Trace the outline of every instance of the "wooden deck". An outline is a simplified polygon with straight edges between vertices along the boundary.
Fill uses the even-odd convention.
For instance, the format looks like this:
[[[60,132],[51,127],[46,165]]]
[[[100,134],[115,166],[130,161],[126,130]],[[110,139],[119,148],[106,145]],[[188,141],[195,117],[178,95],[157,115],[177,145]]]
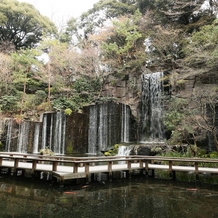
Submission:
[[[142,172],[146,175],[148,175],[149,171],[162,170],[168,171],[170,177],[175,176],[175,172],[191,172],[196,174],[196,179],[200,173],[218,174],[218,168],[214,167],[203,167],[204,164],[218,164],[218,159],[189,158],[173,158],[153,156],[128,156],[98,157],[80,157],[58,156],[48,156],[29,154],[10,153],[6,152],[0,152],[0,168],[1,170],[5,169],[12,170],[16,176],[18,171],[23,171],[30,170],[33,176],[36,173],[46,172],[51,174],[53,178],[57,178],[60,181],[83,178],[90,179],[91,175],[98,173],[108,173],[108,178],[112,178],[114,172],[126,172],[131,177],[132,171],[138,170]]]

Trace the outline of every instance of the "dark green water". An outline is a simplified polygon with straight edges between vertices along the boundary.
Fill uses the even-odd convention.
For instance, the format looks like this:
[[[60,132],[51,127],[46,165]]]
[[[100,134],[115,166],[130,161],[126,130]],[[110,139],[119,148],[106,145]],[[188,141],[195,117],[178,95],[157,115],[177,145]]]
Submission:
[[[216,185],[210,186],[197,185],[193,183],[172,182],[168,180],[149,179],[138,177],[137,178],[118,180],[111,182],[98,182],[92,183],[86,186],[80,185],[68,185],[63,188],[46,181],[37,182],[30,179],[26,180],[13,180],[10,178],[0,178],[0,218],[68,218],[72,217],[79,218],[140,218],[142,217],[149,218],[209,218],[218,217],[218,189]]]

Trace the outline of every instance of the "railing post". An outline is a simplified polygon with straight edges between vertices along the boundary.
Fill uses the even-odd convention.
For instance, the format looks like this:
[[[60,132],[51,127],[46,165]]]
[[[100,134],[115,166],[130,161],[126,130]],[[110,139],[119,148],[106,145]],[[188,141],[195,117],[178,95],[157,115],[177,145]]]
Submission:
[[[57,171],[58,161],[53,161],[52,167],[52,171]]]
[[[195,173],[196,181],[199,181],[199,173],[198,166],[198,162],[195,162]]]
[[[109,179],[110,180],[112,180],[112,163],[114,162],[110,161],[109,160],[108,165]]]
[[[145,174],[147,177],[149,173],[149,169],[148,160],[145,160]]]
[[[173,164],[173,161],[169,161],[169,178],[171,179],[175,179],[176,175],[175,174],[175,170],[174,172],[172,168]]]
[[[73,174],[74,173],[78,173],[78,163],[74,162]]]
[[[143,168],[143,160],[139,160],[139,164],[140,168]]]

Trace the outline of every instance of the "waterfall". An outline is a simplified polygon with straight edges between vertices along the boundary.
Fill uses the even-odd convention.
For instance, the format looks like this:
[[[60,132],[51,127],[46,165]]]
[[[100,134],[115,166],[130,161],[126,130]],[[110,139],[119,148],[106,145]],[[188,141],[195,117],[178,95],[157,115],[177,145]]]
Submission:
[[[40,128],[40,123],[35,123],[34,135],[33,148],[33,153],[38,153],[39,151],[38,152],[39,148],[38,150],[39,146],[39,142]]]
[[[103,104],[104,105],[100,105],[99,114],[99,124],[98,129],[99,135],[98,133],[99,143],[100,147],[101,145],[101,150],[106,150],[106,149],[108,142],[108,132],[107,132],[109,129],[109,124],[108,120],[110,121],[110,119],[108,119],[108,108],[107,105]]]
[[[54,114],[50,114],[51,116],[50,117],[51,121],[50,119],[50,125],[46,128],[49,128],[49,134],[48,145],[50,148],[52,144],[53,132],[54,118]],[[54,143],[54,147],[56,147],[56,150],[58,145]],[[55,129],[56,131],[56,128]],[[56,132],[55,133],[56,135]],[[54,136],[55,138],[55,135]]]
[[[118,152],[117,156],[129,156],[131,151],[132,150],[134,146],[133,145],[125,146],[122,145],[118,147]]]
[[[97,138],[98,130],[97,126],[98,124],[97,120],[98,116],[98,112],[95,106],[91,106],[90,109],[89,121],[88,138],[88,153],[94,154],[95,152],[96,154],[97,146],[97,142],[98,136]]]
[[[7,127],[6,142],[5,151],[8,152],[10,151],[11,145],[12,134],[13,120],[11,119],[9,119],[7,123]]]
[[[88,153],[96,153],[100,151],[104,151],[115,144],[120,142],[121,138],[121,105],[113,102],[108,102],[106,103],[93,105],[89,107],[89,119],[88,140]]]
[[[30,123],[28,122],[23,121],[25,122],[21,122],[19,126],[18,140],[17,145],[17,151],[21,153],[27,153],[28,142],[29,138],[28,135],[29,137]]]
[[[141,114],[140,135],[140,141],[142,142],[163,141],[164,137],[163,125],[162,120],[163,108],[162,101],[163,87],[162,83],[163,73],[161,72],[156,72],[158,73],[147,74],[143,74],[142,79],[142,109]]]
[[[43,119],[42,123],[43,121],[42,131],[42,136],[41,149],[45,149],[47,145],[46,144],[47,130],[47,114],[44,114]]]
[[[108,107],[106,104],[92,106],[90,106],[89,128],[88,133],[88,153],[95,153],[100,150],[105,150],[107,147],[109,139],[108,140],[109,131],[109,127],[110,125],[108,121],[110,120],[108,116]]]
[[[48,113],[44,114],[43,118],[42,131],[42,149],[49,147],[54,153],[59,154],[64,154],[65,148],[65,144],[66,124],[66,117],[64,113],[59,111],[60,112],[52,113]]]
[[[130,108],[126,105],[122,105],[122,123],[121,132],[122,130],[121,135],[121,142],[123,142],[128,143],[129,141],[130,124]]]
[[[53,146],[53,151],[58,154],[64,153],[65,147],[65,136],[66,118],[63,112],[57,112],[55,115],[55,120],[54,125],[50,125],[55,129],[52,131],[52,129],[50,135],[51,147],[50,145],[51,149]],[[53,118],[52,120],[51,118],[51,123],[53,124]],[[54,137],[52,134],[53,131],[54,133]]]

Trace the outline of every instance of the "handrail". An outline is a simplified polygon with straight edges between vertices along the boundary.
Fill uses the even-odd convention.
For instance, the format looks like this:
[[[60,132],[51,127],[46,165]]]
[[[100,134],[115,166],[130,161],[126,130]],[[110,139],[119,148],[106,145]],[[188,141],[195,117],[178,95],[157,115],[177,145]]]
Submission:
[[[37,170],[47,171],[55,173],[61,175],[58,177],[62,178],[61,173],[64,173],[65,171],[61,172],[58,166],[62,163],[68,163],[67,167],[70,172],[71,176],[79,176],[82,171],[86,178],[96,170],[92,166],[96,163],[101,163],[97,165],[104,168],[102,172],[108,172],[110,178],[113,172],[117,168],[113,166],[116,165],[118,161],[125,161],[126,165],[121,169],[127,171],[130,176],[132,171],[136,166],[134,163],[137,163],[137,169],[144,169],[147,176],[149,169],[163,169],[168,170],[171,176],[175,170],[181,170],[178,166],[182,166],[184,171],[190,170],[195,172],[196,176],[198,176],[199,172],[204,172],[203,170],[209,172],[218,173],[218,171],[215,167],[211,168],[199,167],[199,163],[218,163],[218,159],[202,158],[181,158],[173,157],[151,156],[141,156],[137,155],[125,156],[111,156],[107,157],[103,156],[95,157],[80,157],[58,156],[50,156],[30,154],[5,152],[0,152],[0,167],[5,167],[5,161],[9,163],[10,160],[15,161],[9,167],[16,169],[26,169],[25,165],[23,168],[19,163],[28,161],[32,163],[28,167],[29,170],[31,168],[33,174]],[[48,162],[51,167],[48,171],[48,168],[44,166],[45,162]],[[83,169],[78,169],[83,166]],[[181,163],[187,163],[185,165]],[[104,162],[105,164],[100,164]],[[169,162],[165,164],[164,162]],[[41,165],[43,167],[38,167]],[[104,167],[107,166],[107,169]]]
[[[51,156],[47,155],[41,155],[33,154],[10,152],[0,152],[0,157],[9,158],[31,159],[49,161],[72,162],[84,163],[87,162],[102,162],[115,161],[130,160],[134,161],[135,160],[144,160],[163,161],[184,162],[191,162],[196,163],[194,162],[203,163],[218,163],[218,159],[212,158],[194,158],[196,157],[190,158],[176,157],[156,156],[135,155],[125,156],[107,156],[87,157],[74,157],[58,155]]]

